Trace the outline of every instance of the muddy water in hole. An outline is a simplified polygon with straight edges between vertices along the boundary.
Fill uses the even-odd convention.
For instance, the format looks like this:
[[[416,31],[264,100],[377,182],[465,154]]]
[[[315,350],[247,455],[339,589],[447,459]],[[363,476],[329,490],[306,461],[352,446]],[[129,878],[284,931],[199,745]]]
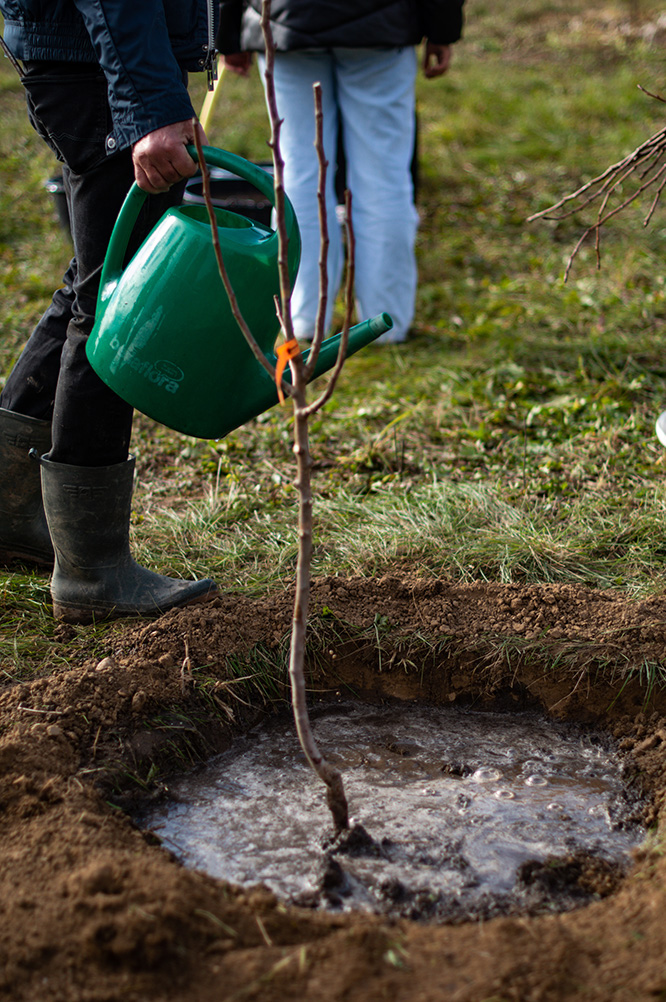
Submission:
[[[440,921],[575,907],[599,894],[590,871],[607,887],[628,864],[630,849],[642,840],[641,805],[624,784],[621,760],[606,737],[530,714],[503,714],[409,705],[379,706],[355,703],[337,703],[312,709],[313,728],[319,748],[341,769],[353,821],[361,824],[347,842],[326,841],[332,827],[323,788],[300,752],[291,718],[274,722],[239,739],[229,751],[170,786],[170,798],[136,820],[156,833],[185,864],[240,885],[264,884],[288,902],[317,907],[364,910]]]

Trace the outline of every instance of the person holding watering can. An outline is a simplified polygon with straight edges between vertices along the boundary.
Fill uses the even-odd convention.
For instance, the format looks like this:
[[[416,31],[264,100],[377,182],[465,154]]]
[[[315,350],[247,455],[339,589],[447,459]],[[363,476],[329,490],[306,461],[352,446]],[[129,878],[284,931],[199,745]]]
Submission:
[[[312,339],[317,314],[319,275],[318,166],[314,145],[315,127],[312,84],[321,82],[325,155],[330,165],[336,164],[337,134],[340,123],[350,190],[356,249],[356,292],[361,317],[387,311],[395,324],[378,342],[404,342],[413,319],[417,276],[414,248],[418,217],[414,202],[411,162],[414,151],[416,47],[424,39],[423,72],[430,79],[444,74],[450,65],[451,47],[462,35],[464,0],[319,0],[272,0],[271,27],[275,48],[275,83],[278,111],[282,120],[281,147],[285,162],[285,190],[295,209],[302,240],[302,259],[292,298],[292,312],[296,337]],[[261,22],[261,0],[221,0],[217,46],[228,69],[246,76],[253,52],[264,50]],[[328,266],[330,293],[326,323],[328,328],[343,269],[343,243],[336,212],[333,168],[327,172],[327,203],[329,239]]]
[[[6,51],[22,75],[30,122],[61,162],[75,253],[64,279],[21,354],[0,395],[0,563],[16,560],[54,567],[50,586],[55,617],[72,622],[89,622],[106,616],[147,615],[214,597],[218,588],[212,580],[184,581],[156,574],[136,564],[129,553],[129,522],[135,460],[129,454],[133,410],[98,378],[85,355],[86,340],[93,327],[100,275],[110,234],[132,181],[154,196],[146,201],[133,237],[132,253],[168,207],[180,201],[185,180],[198,170],[185,147],[193,141],[193,110],[187,91],[187,73],[207,69],[214,58],[213,5],[205,0],[0,0]]]

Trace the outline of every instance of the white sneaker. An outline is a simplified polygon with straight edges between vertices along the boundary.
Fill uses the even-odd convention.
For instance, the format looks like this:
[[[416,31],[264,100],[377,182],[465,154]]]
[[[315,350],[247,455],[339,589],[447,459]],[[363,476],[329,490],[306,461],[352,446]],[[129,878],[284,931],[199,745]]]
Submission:
[[[656,422],[655,430],[658,438],[661,444],[666,447],[666,411],[661,413]]]

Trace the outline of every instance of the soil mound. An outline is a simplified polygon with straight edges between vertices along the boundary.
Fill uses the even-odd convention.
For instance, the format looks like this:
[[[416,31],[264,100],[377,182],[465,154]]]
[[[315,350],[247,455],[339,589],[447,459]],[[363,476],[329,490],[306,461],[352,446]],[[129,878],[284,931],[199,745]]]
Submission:
[[[666,994],[665,864],[657,841],[638,852],[630,875],[620,885],[573,858],[561,873],[526,870],[525,882],[579,881],[594,889],[595,903],[567,913],[438,926],[287,908],[266,891],[244,892],[181,866],[154,838],[137,830],[122,809],[138,797],[160,795],[171,775],[227,746],[235,734],[288,700],[284,662],[292,596],[287,591],[261,600],[227,594],[210,606],[174,611],[151,623],[129,623],[101,661],[77,665],[32,683],[9,686],[0,693],[0,890],[4,904],[0,935],[0,998],[38,1002],[267,1000],[461,1000],[651,1000]],[[439,580],[389,577],[377,580],[324,579],[313,583],[309,648],[310,684],[314,694],[353,690],[373,699],[421,699],[433,704],[456,702],[481,707],[540,707],[552,715],[601,727],[619,739],[632,781],[651,797],[650,823],[659,824],[666,792],[666,701],[661,683],[666,642],[666,597],[634,603],[621,596],[572,586],[459,585]]]

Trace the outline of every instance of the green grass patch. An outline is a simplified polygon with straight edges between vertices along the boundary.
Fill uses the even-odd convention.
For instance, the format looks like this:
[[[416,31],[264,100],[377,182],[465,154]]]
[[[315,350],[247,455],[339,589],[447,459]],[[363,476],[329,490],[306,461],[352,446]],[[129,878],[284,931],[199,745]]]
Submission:
[[[594,6],[556,1],[497,5],[468,3],[468,27],[446,78],[418,83],[421,169],[418,306],[413,338],[403,347],[370,347],[349,361],[334,398],[311,426],[315,476],[315,573],[372,575],[402,568],[464,580],[572,581],[644,595],[662,590],[666,567],[664,536],[664,453],[653,434],[654,421],[666,404],[666,289],[663,272],[666,238],[663,207],[644,229],[645,206],[630,207],[603,232],[601,270],[591,246],[582,249],[567,285],[561,280],[567,259],[588,218],[527,224],[527,217],[551,204],[628,153],[662,125],[663,107],[637,88],[659,91],[663,82],[663,39],[657,26],[658,4],[641,2]],[[133,444],[139,477],[132,530],[137,557],[160,571],[216,575],[223,587],[261,592],[292,580],[296,548],[294,473],[289,409],[276,408],[218,442],[189,439],[137,415]],[[58,166],[27,124],[20,85],[6,60],[0,71],[0,385],[66,267],[71,251],[42,183]],[[45,578],[5,575],[0,653],[6,678],[33,670],[53,640]],[[209,141],[255,160],[268,159],[268,124],[257,72],[248,83],[227,73]],[[203,83],[192,79],[195,107],[203,98]]]

